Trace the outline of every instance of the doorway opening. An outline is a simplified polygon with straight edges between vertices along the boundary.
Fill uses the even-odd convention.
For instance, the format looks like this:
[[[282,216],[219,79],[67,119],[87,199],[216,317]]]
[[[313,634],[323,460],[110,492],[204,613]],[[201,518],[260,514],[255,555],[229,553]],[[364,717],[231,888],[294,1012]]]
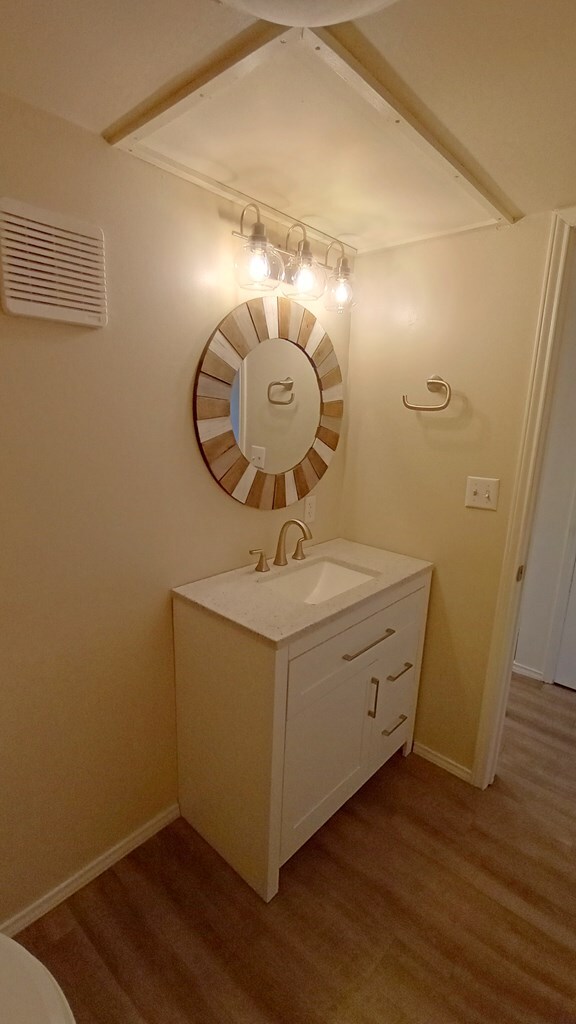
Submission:
[[[513,670],[520,676],[551,684],[556,683],[576,690],[576,460],[576,404],[572,393],[576,376],[576,241],[570,236],[565,267],[562,309],[558,327],[558,352],[555,371],[550,384],[549,417],[542,448],[541,468],[536,489],[534,514],[519,612],[519,624]]]
[[[476,753],[471,782],[483,789],[494,780],[502,739],[520,620],[521,586],[531,535],[545,448],[554,396],[554,384],[560,359],[565,298],[569,276],[572,228],[576,223],[576,207],[553,216],[546,265],[544,285],[532,365],[531,380],[526,405],[520,454],[496,611]]]

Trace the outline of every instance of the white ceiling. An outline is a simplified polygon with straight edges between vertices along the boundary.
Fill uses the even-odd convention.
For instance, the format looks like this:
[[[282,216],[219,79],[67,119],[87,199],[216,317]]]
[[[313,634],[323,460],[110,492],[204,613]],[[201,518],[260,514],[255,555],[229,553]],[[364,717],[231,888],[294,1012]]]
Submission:
[[[134,154],[224,195],[252,197],[263,204],[363,252],[495,223],[507,219],[452,161],[435,147],[372,81],[367,80],[326,33],[298,28],[275,30],[269,40],[201,83],[130,131],[119,132],[117,143]]]
[[[328,30],[384,88],[390,91],[499,204],[516,215],[576,204],[576,4],[571,0],[400,0],[378,13]],[[26,0],[0,0],[0,90],[99,134],[119,122],[126,123],[169,93],[261,37],[263,25],[213,0],[122,0]],[[287,159],[293,159],[293,146],[285,146],[277,124],[266,127],[267,153],[275,157],[268,180],[280,183]],[[342,178],[338,187],[347,207],[363,220],[370,195]],[[312,143],[313,164],[307,175],[319,178],[333,162]],[[211,136],[209,160],[218,156],[219,132]],[[323,130],[305,125],[306,144]]]

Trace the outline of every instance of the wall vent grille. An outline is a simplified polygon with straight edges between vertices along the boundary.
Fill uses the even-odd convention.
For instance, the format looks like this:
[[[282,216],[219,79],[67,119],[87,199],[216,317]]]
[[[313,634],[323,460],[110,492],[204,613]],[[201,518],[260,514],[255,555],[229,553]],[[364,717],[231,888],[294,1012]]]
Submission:
[[[97,227],[11,199],[0,199],[0,295],[3,309],[9,314],[54,320],[94,327],[104,327],[107,322],[106,288],[103,232]]]

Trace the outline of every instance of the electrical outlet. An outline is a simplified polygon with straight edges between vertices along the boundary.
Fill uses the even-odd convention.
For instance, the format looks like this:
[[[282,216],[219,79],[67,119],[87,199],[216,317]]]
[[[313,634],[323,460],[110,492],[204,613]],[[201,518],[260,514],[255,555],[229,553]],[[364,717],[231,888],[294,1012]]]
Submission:
[[[250,460],[255,467],[263,469],[265,465],[266,452],[266,448],[260,446],[252,445],[251,452],[251,458]]]
[[[467,482],[465,500],[465,506],[470,507],[493,510],[497,509],[499,491],[499,479],[491,478],[468,477]]]
[[[314,522],[316,511],[316,495],[308,495],[304,500],[304,522],[308,524]]]

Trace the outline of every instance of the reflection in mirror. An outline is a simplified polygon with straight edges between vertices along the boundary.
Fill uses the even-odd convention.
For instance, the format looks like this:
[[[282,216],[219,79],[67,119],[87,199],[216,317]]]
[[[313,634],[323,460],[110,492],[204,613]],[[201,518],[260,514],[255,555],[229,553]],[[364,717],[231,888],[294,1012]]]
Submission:
[[[247,460],[268,473],[283,473],[300,463],[308,451],[315,437],[320,418],[320,393],[317,376],[312,363],[303,350],[285,339],[276,338],[266,340],[250,352],[241,364],[232,386],[231,412],[232,426],[237,444]]]
[[[199,445],[208,469],[223,489],[236,500],[259,509],[285,508],[301,499],[316,485],[328,467],[338,444],[343,410],[342,377],[332,343],[319,322],[308,310],[287,298],[270,296],[250,300],[231,311],[212,334],[201,358],[194,386],[194,423]]]

